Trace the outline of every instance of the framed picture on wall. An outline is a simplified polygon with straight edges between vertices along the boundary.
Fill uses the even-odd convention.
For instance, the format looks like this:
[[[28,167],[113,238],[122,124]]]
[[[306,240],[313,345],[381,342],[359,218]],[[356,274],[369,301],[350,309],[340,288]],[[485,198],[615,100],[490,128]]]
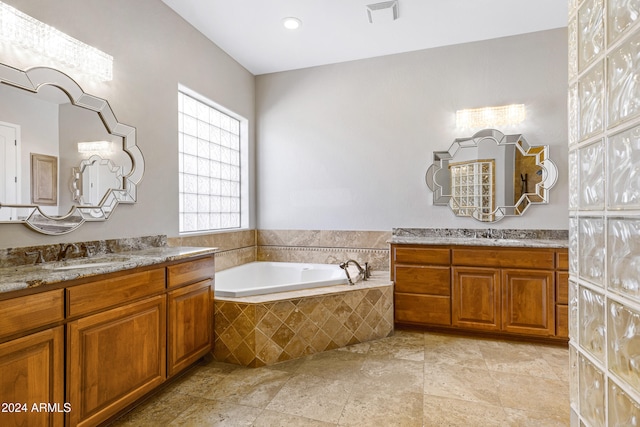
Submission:
[[[31,203],[39,205],[58,205],[57,194],[57,178],[58,160],[56,156],[52,156],[40,154],[31,153]]]

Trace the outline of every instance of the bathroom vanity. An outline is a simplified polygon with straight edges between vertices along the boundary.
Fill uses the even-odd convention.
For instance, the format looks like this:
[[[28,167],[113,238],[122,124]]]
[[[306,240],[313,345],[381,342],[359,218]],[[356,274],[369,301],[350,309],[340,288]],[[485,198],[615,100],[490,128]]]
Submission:
[[[568,250],[564,239],[523,239],[448,237],[433,237],[394,237],[391,242],[391,274],[394,284],[395,324],[441,329],[490,333],[504,336],[537,338],[552,341],[568,341]]]
[[[96,425],[114,416],[209,352],[213,341],[213,316],[214,248],[176,248],[164,247],[62,262],[0,269],[0,313],[0,371],[0,395],[6,407],[1,415],[3,425],[46,425],[57,426]]]

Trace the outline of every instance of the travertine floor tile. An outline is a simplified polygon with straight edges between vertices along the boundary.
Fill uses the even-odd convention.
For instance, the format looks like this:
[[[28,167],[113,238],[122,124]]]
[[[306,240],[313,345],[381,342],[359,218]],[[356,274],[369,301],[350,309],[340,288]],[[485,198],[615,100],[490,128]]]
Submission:
[[[498,392],[496,383],[487,369],[468,368],[464,366],[458,366],[442,364],[434,365],[425,364],[424,371],[424,393],[436,396],[479,402],[500,406],[500,398]]]
[[[483,369],[487,368],[483,355],[480,349],[480,340],[476,340],[462,337],[445,337],[443,340],[442,336],[430,334],[425,334],[425,356],[424,360],[426,365],[443,364]]]
[[[424,338],[422,332],[408,331],[396,331],[393,336],[388,337],[378,340],[369,342],[370,346],[368,354],[380,357],[404,359],[409,360],[420,361],[424,361]]]
[[[200,399],[199,401],[180,414],[180,416],[167,425],[170,426],[187,426],[191,427],[212,426],[227,426],[232,427],[247,426],[251,426],[255,420],[261,413],[260,409],[235,404],[226,402],[215,401],[204,399]]]
[[[480,349],[483,355],[486,364],[489,370],[499,372],[514,374],[522,374],[557,380],[559,379],[547,361],[540,356],[535,346],[528,344],[522,344],[502,343],[499,345],[481,345]]]
[[[217,362],[201,361],[180,377],[173,380],[158,394],[112,424],[116,426],[143,426],[176,425],[199,426],[218,425],[241,426],[245,425],[294,427],[351,426],[371,427],[388,426],[416,427],[425,426],[518,426],[553,427],[569,425],[569,372],[568,349],[563,347],[469,337],[417,331],[398,331],[393,336],[255,369]]]
[[[569,423],[569,389],[567,383],[559,380],[554,380],[527,375],[497,372],[490,372],[496,382],[501,402],[504,407],[521,410],[536,412],[545,412],[551,416],[557,416]]]
[[[264,410],[254,422],[253,427],[330,427],[335,426],[335,423],[328,423],[320,421],[289,414],[285,414],[268,410]]]
[[[364,391],[357,391],[353,393],[346,404],[337,425],[344,426],[378,426],[393,427],[418,426],[422,425],[423,405],[423,397],[422,393],[400,392],[381,388]]]
[[[568,419],[567,417],[551,416],[546,412],[539,412],[525,411],[508,408],[504,408],[506,414],[509,421],[509,426],[528,427],[565,427],[569,425]]]
[[[424,381],[424,375],[422,371],[424,364],[416,361],[400,359],[380,359],[378,355],[369,357],[363,365],[361,371],[361,375],[358,380],[358,385],[369,390],[386,390],[390,393],[397,391],[403,391],[419,393],[423,393]]]
[[[245,369],[232,372],[228,376],[218,383],[214,389],[207,396],[201,396],[210,399],[221,400],[253,407],[264,408],[269,403],[291,376],[291,374],[281,371],[259,368],[250,370]]]
[[[348,379],[354,379],[360,375],[361,368],[366,359],[366,355],[357,353],[343,351],[333,350],[325,352],[313,354],[305,358],[296,371],[299,374],[306,374],[324,378],[345,380]]]
[[[140,405],[137,409],[118,420],[117,425],[121,427],[155,427],[159,425],[167,425],[184,411],[188,409],[197,400],[189,396],[174,392],[165,392]]]
[[[430,395],[424,395],[424,427],[468,427],[474,426],[491,427],[503,427],[508,425],[507,417],[502,407],[487,404],[456,399],[439,397]]]
[[[289,380],[271,402],[266,409],[326,422],[337,423],[353,387],[351,382],[322,378],[310,375],[299,374]]]

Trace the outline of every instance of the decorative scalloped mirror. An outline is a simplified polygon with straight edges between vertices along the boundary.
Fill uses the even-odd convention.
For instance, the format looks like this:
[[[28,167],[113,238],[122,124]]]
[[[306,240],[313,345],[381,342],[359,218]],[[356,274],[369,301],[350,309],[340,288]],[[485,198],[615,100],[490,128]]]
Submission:
[[[428,168],[425,179],[428,187],[433,193],[434,205],[448,205],[455,215],[469,217],[484,222],[495,222],[506,216],[520,216],[533,204],[545,204],[549,202],[548,193],[557,180],[557,167],[549,158],[549,146],[530,146],[522,135],[505,135],[496,129],[484,129],[469,137],[455,139],[448,151],[440,151],[434,152],[433,164]]]
[[[24,71],[0,63],[0,160],[2,170],[0,180],[0,222],[23,223],[38,232],[55,235],[71,232],[87,221],[106,221],[119,203],[135,203],[137,199],[137,187],[144,173],[144,158],[136,142],[136,129],[118,122],[107,101],[85,93],[79,85],[67,75],[55,69],[43,67],[32,68]],[[78,143],[86,141],[102,141],[107,150],[99,153],[80,152]],[[29,162],[32,155],[40,156],[51,161],[37,167]],[[46,205],[35,202],[50,194],[55,196]],[[34,193],[40,196],[34,199]]]

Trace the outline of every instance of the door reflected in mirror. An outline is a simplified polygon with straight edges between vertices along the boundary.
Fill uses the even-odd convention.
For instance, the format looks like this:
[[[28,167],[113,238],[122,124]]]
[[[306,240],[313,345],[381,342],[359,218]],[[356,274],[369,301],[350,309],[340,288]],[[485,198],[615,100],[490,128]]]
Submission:
[[[505,135],[496,129],[485,129],[467,138],[456,138],[448,151],[434,152],[433,164],[428,168],[425,179],[428,187],[433,191],[435,205],[448,205],[455,215],[472,218],[484,222],[494,222],[506,216],[518,216],[523,214],[531,204],[548,203],[548,191],[555,184],[557,177],[557,167],[548,157],[549,146],[531,146],[522,135]]]
[[[99,155],[92,155],[89,159],[83,160],[78,168],[73,168],[73,179],[72,188],[74,201],[83,206],[98,206],[100,202],[110,189],[121,190],[123,185],[122,178],[122,167],[115,164],[109,159],[104,159]]]

